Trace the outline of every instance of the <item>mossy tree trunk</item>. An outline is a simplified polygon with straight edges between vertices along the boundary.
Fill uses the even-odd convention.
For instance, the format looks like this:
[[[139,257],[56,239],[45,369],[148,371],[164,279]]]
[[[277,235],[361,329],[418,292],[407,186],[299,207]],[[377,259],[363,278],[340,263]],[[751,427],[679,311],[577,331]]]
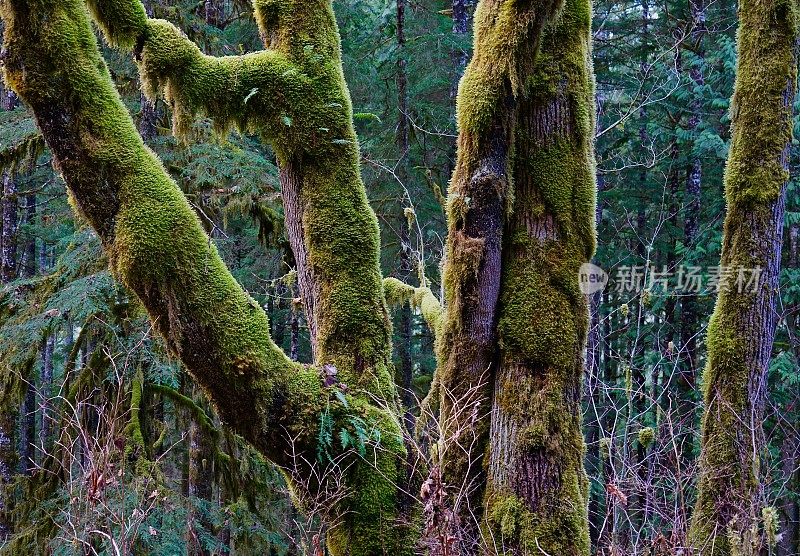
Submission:
[[[205,556],[209,553],[203,545],[203,533],[198,526],[209,534],[213,534],[212,525],[205,512],[204,502],[212,501],[212,496],[214,477],[212,443],[207,433],[202,427],[195,415],[189,415],[188,448],[187,493],[190,499],[190,507],[187,532],[189,539],[190,553],[199,556]],[[194,403],[201,407],[203,402],[197,391],[193,388],[190,394]]]
[[[545,33],[535,69],[527,84],[527,97],[519,102],[516,118],[513,210],[506,226],[499,314],[500,363],[495,381],[491,426],[486,510],[494,543],[507,553],[524,555],[557,554],[563,556],[588,555],[590,549],[588,515],[588,483],[583,464],[585,451],[581,428],[581,393],[589,315],[587,298],[578,288],[578,267],[592,259],[595,243],[594,85],[590,46],[591,4],[586,0],[568,0],[560,16]]]
[[[184,197],[151,151],[145,148],[100,56],[84,3],[78,0],[2,0],[2,16],[6,25],[5,78],[32,110],[77,208],[98,233],[116,276],[137,294],[169,347],[212,398],[225,422],[286,471],[300,500],[313,495],[332,500],[324,517],[333,525],[327,539],[332,555],[410,554],[416,530],[398,485],[405,463],[396,391],[390,366],[390,331],[378,262],[378,227],[360,179],[358,144],[353,130],[350,100],[342,75],[338,33],[330,2],[255,0],[256,17],[269,50],[241,56],[216,59],[205,55],[169,22],[148,19],[139,0],[93,0],[88,4],[110,43],[134,48],[148,94],[163,91],[172,106],[176,133],[187,136],[195,114],[206,113],[222,131],[233,124],[258,133],[273,146],[279,161],[287,225],[298,268],[300,291],[312,336],[315,366],[302,366],[291,361],[271,340],[266,315],[232,278]],[[319,439],[351,426],[356,416],[370,430],[380,431],[380,441],[364,446],[366,457],[360,458],[354,446],[342,453],[336,442],[320,447]],[[327,496],[328,485],[308,481],[310,467],[328,459],[339,461],[347,493],[341,501]],[[328,415],[334,431],[320,431],[323,414]],[[347,405],[339,402],[335,392],[346,393]],[[330,452],[318,463],[318,447]]]
[[[474,54],[459,85],[457,108],[459,130],[457,163],[450,185],[448,203],[448,233],[443,281],[448,306],[438,343],[439,367],[436,378],[439,397],[441,439],[438,444],[438,465],[434,470],[448,490],[447,499],[453,515],[443,527],[454,540],[456,554],[475,554],[480,535],[477,527],[482,521],[482,504],[485,479],[483,455],[487,446],[492,384],[497,365],[497,305],[499,299],[504,220],[510,203],[510,158],[513,148],[514,118],[518,99],[531,72],[543,29],[559,7],[557,0],[526,2],[514,0],[483,0],[476,8]]]
[[[725,175],[727,208],[720,265],[735,270],[723,285],[707,332],[708,358],[703,380],[705,411],[703,420],[698,495],[690,531],[690,544],[702,556],[752,555],[766,548],[761,519],[765,503],[761,483],[764,436],[762,427],[767,385],[767,372],[776,324],[775,302],[777,297],[790,138],[792,134],[792,110],[796,85],[796,47],[798,24],[798,5],[790,0],[748,0],[739,4],[738,57],[736,82],[732,104],[732,140]],[[760,278],[754,288],[736,282],[739,269],[761,269]]]

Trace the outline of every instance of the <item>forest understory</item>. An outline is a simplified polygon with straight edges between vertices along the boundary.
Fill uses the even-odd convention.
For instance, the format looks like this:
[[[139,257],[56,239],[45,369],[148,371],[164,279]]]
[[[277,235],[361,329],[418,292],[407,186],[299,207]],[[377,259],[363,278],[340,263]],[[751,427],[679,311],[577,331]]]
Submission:
[[[0,0],[0,556],[800,556],[800,102],[796,99],[800,41],[800,0],[171,0]]]

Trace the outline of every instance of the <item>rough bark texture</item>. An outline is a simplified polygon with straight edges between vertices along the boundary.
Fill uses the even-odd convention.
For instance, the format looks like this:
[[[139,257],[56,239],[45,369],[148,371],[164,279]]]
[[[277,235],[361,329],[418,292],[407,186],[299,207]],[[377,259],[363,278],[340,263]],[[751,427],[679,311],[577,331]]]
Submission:
[[[579,265],[591,260],[595,246],[595,168],[592,142],[594,134],[594,88],[590,44],[591,6],[587,0],[568,0],[560,18],[546,31],[533,75],[528,82],[528,96],[520,101],[516,118],[513,209],[506,228],[499,316],[500,364],[495,381],[488,467],[487,516],[495,545],[511,555],[589,555],[588,484],[583,464],[585,450],[581,429],[581,392],[589,314],[586,296],[578,288]]]
[[[448,233],[444,281],[448,310],[438,344],[440,364],[437,373],[441,415],[441,437],[437,451],[444,488],[448,489],[448,504],[453,510],[453,519],[444,527],[454,539],[456,553],[475,554],[485,481],[483,454],[487,445],[492,384],[497,361],[497,305],[500,289],[501,255],[505,214],[509,207],[509,157],[513,147],[513,125],[516,102],[531,71],[543,28],[558,8],[558,1],[483,0],[476,9],[474,55],[460,83],[457,104],[459,131],[457,164],[450,185],[448,205]]]
[[[270,50],[242,56],[217,59],[206,56],[169,22],[148,19],[139,0],[90,0],[88,4],[107,38],[114,44],[135,48],[147,93],[163,91],[172,105],[176,133],[186,135],[197,112],[210,116],[221,131],[232,125],[259,132],[274,148],[281,166],[287,222],[299,268],[301,292],[313,333],[316,361],[328,370],[294,364],[270,339],[266,314],[230,275],[184,197],[151,151],[145,148],[100,56],[83,2],[76,0],[3,0],[0,5],[6,25],[6,79],[33,111],[76,206],[100,236],[115,275],[138,295],[169,347],[210,395],[224,421],[270,459],[307,479],[303,466],[316,462],[321,415],[329,410],[335,427],[346,427],[353,413],[381,432],[379,445],[366,446],[366,458],[345,454],[354,460],[344,478],[350,493],[325,516],[337,520],[327,539],[332,555],[408,554],[412,551],[413,522],[399,511],[402,496],[394,480],[403,472],[404,450],[390,365],[390,330],[378,266],[378,223],[368,204],[359,173],[358,152],[348,93],[342,76],[338,34],[330,2],[255,1],[256,17]],[[325,485],[295,483],[297,497],[313,496]],[[346,382],[349,404],[343,407],[332,394]],[[305,459],[298,470],[290,453]]]
[[[764,446],[763,422],[767,383],[767,370],[776,324],[775,307],[780,260],[789,147],[792,134],[792,106],[795,97],[796,75],[797,4],[783,0],[765,0],[757,2],[747,1],[739,5],[738,66],[732,106],[732,140],[725,176],[727,206],[720,266],[762,270],[756,288],[739,288],[735,274],[720,292],[708,332],[708,360],[703,381],[705,409],[703,421],[698,495],[690,531],[690,544],[702,556],[754,555],[766,548],[760,523],[764,504],[760,463]]]

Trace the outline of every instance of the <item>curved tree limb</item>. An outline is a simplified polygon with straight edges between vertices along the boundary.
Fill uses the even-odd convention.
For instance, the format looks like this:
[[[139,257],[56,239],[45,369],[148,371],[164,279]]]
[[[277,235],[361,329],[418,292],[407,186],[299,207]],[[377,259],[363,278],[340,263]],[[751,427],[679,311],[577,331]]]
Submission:
[[[34,112],[38,125],[69,188],[73,205],[98,233],[116,276],[137,294],[172,351],[210,395],[224,421],[270,459],[285,467],[300,461],[314,466],[321,413],[330,411],[332,422],[344,427],[353,413],[381,431],[381,441],[364,458],[345,453],[354,462],[343,470],[347,496],[328,509],[336,523],[328,538],[333,555],[375,555],[392,546],[397,554],[411,553],[414,525],[404,516],[395,479],[403,474],[404,455],[389,364],[389,328],[378,265],[378,232],[359,174],[357,144],[350,120],[350,105],[342,77],[333,15],[329,2],[319,2],[297,22],[306,27],[305,44],[282,43],[277,51],[219,63],[205,58],[195,59],[191,45],[185,47],[190,62],[224,71],[263,69],[272,76],[285,57],[302,61],[315,86],[312,100],[328,108],[317,112],[303,105],[297,114],[310,120],[290,129],[320,129],[325,119],[331,139],[312,141],[313,137],[285,134],[286,142],[276,141],[288,214],[309,316],[316,323],[316,361],[335,365],[349,388],[349,406],[329,401],[336,385],[324,385],[317,370],[292,363],[270,339],[266,313],[233,279],[188,203],[154,154],[144,146],[101,58],[82,0],[2,0],[0,10],[5,26],[5,78]],[[164,23],[146,20],[138,0],[90,3],[102,26],[116,44],[140,47],[143,65],[181,99],[174,76],[164,79],[172,65],[146,65],[155,55],[150,41],[161,32],[182,44],[183,39]],[[259,2],[256,7],[266,36],[293,2]],[[294,485],[311,497],[324,486],[307,483]],[[204,110],[220,107],[206,102]]]

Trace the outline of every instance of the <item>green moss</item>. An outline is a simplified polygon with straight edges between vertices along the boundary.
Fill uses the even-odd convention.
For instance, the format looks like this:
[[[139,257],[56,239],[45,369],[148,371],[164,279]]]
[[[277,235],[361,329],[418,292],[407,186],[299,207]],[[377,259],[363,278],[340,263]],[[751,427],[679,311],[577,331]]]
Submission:
[[[396,396],[390,365],[390,330],[379,267],[378,223],[368,203],[360,175],[358,143],[352,125],[352,108],[342,74],[337,30],[330,2],[256,2],[257,17],[274,50],[237,57],[216,59],[205,56],[175,28],[164,21],[147,21],[140,35],[139,1],[96,2],[94,13],[113,43],[142,48],[140,66],[150,95],[161,91],[173,104],[178,132],[187,134],[193,116],[202,113],[214,119],[220,132],[232,125],[258,132],[273,145],[282,166],[294,175],[301,204],[298,216],[308,254],[308,265],[320,286],[312,313],[318,325],[316,361],[333,364],[352,392],[351,410],[366,413],[382,433],[374,458],[345,460],[346,484],[351,495],[331,509],[331,522],[342,523],[330,534],[333,555],[377,555],[380,538],[402,555],[413,549],[407,538],[417,526],[401,508],[398,489],[405,450],[399,441]],[[318,369],[292,363],[269,338],[267,315],[231,276],[191,207],[153,153],[144,145],[118,95],[98,49],[83,2],[76,0],[38,0],[32,10],[24,0],[2,0],[6,49],[5,77],[38,117],[77,208],[100,236],[115,275],[138,295],[167,344],[210,395],[225,422],[276,463],[286,466],[292,450],[313,461],[326,397]]]
[[[583,508],[558,509],[554,507],[544,508],[537,512],[531,512],[527,504],[513,493],[502,490],[491,492],[487,499],[487,525],[492,531],[484,533],[495,539],[494,546],[503,547],[502,555],[513,555],[538,556],[542,554],[561,555],[588,553],[589,547],[588,533],[575,537],[574,532],[582,527],[581,523],[588,518]]]
[[[655,437],[655,433],[653,427],[644,427],[639,430],[637,437],[640,445],[645,448],[649,447],[652,443]]]
[[[735,89],[731,105],[732,139],[724,178],[727,206],[720,266],[763,270],[757,291],[741,291],[732,283],[720,292],[708,330],[708,358],[703,377],[705,412],[703,419],[698,495],[689,535],[689,542],[701,556],[737,556],[758,553],[761,541],[758,529],[762,509],[758,506],[762,433],[752,430],[750,423],[762,424],[768,359],[761,354],[770,353],[774,324],[768,316],[774,309],[780,252],[773,237],[782,233],[782,197],[788,176],[785,159],[792,136],[792,109],[796,83],[796,40],[798,33],[798,5],[785,0],[771,0],[763,2],[742,2],[739,7],[738,56]],[[755,321],[760,323],[757,333],[752,332]]]
[[[419,311],[434,333],[437,333],[442,320],[443,313],[443,309],[440,302],[429,288],[425,287],[412,287],[393,277],[383,279],[384,292],[388,306],[396,306],[406,303],[410,303],[412,308]]]
[[[125,453],[126,457],[135,456],[137,460],[140,458],[146,458],[146,447],[141,425],[140,414],[142,400],[143,380],[141,373],[137,373],[136,377],[133,381],[131,387],[131,394],[129,418],[125,431],[129,441],[125,446]]]

